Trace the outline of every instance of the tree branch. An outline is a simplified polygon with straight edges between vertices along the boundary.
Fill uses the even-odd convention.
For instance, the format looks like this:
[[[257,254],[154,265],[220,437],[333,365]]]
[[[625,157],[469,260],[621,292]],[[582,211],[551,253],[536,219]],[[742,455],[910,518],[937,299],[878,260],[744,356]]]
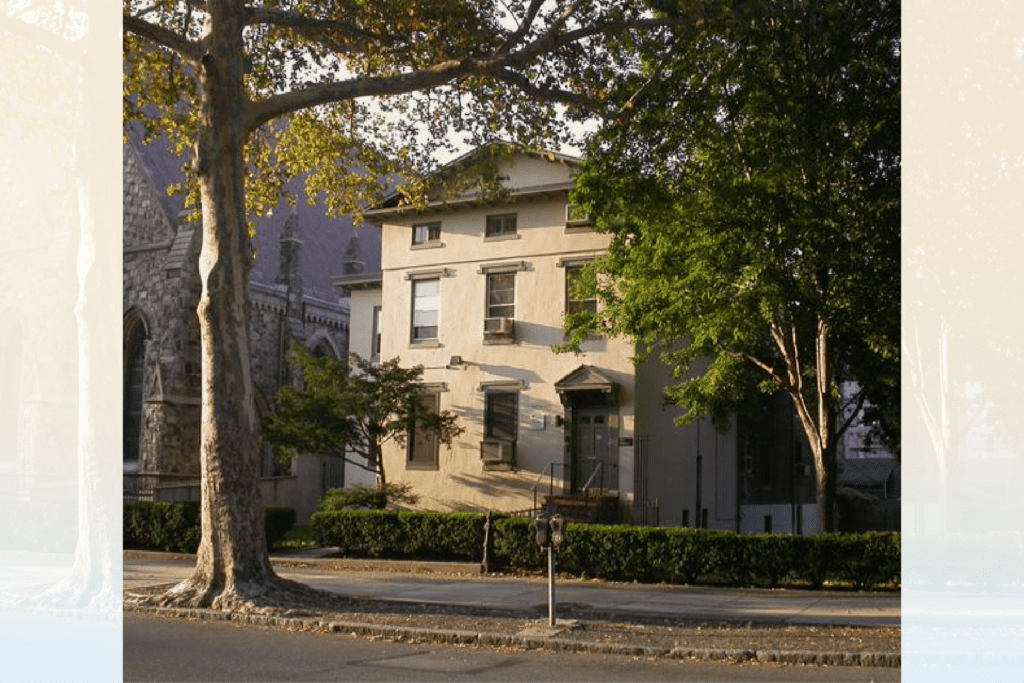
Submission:
[[[672,54],[676,44],[677,40],[673,39],[669,44],[666,49],[651,75],[640,88],[636,90],[624,104],[619,108],[614,117],[617,122],[621,120],[625,114],[631,111],[635,108],[637,102],[652,88],[655,83],[659,81],[664,68]]]
[[[503,69],[496,77],[497,79],[514,86],[521,90],[527,95],[533,98],[551,102],[557,102],[599,113],[604,107],[600,102],[586,96],[562,89],[542,87],[532,83],[523,73],[510,69]]]
[[[264,7],[248,7],[246,11],[246,24],[266,24],[289,28],[306,37],[313,38],[324,32],[341,34],[349,38],[364,42],[364,48],[375,42],[383,42],[393,38],[362,29],[351,23],[343,21],[311,18],[294,12]]]
[[[128,31],[177,53],[187,62],[194,65],[198,65],[202,57],[204,46],[202,42],[194,42],[174,32],[139,18],[124,14],[123,19],[123,27]]]
[[[496,56],[507,52],[525,36],[536,17],[540,8],[543,4],[544,0],[533,0],[528,8],[523,19],[516,31],[509,35],[494,52],[491,56]]]
[[[866,388],[861,387],[857,393],[843,408],[844,410],[853,403],[856,402],[856,406],[844,422],[841,427],[837,428],[836,437],[841,436],[849,427],[862,409],[867,397]]]
[[[500,65],[489,66],[487,62],[473,60],[450,60],[420,70],[387,76],[359,77],[340,82],[315,84],[252,103],[244,115],[244,128],[248,133],[276,118],[301,109],[368,96],[393,96],[436,87],[469,75],[489,72]]]

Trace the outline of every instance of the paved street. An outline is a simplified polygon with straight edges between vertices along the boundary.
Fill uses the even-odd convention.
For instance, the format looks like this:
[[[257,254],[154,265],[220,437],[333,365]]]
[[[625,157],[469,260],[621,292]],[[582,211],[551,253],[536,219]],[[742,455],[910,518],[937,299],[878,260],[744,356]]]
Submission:
[[[124,681],[654,681],[899,681],[900,668],[777,666],[761,664],[717,664],[643,659],[618,655],[561,654],[537,651],[523,652],[368,641],[340,634],[293,633],[205,621],[198,622],[128,614],[124,618]]]
[[[688,618],[712,621],[747,621],[803,625],[900,626],[900,594],[870,594],[811,591],[782,591],[632,584],[595,583],[583,581],[559,581],[557,589],[558,604],[572,604],[576,614]],[[492,577],[459,579],[448,576],[415,576],[329,569],[327,561],[309,559],[302,562],[305,566],[276,566],[279,575],[324,590],[353,596],[402,601],[504,609],[533,609],[547,605],[547,588],[544,579]],[[194,561],[185,555],[178,561],[170,561],[155,553],[127,553],[124,565],[124,587],[180,580],[186,576]]]

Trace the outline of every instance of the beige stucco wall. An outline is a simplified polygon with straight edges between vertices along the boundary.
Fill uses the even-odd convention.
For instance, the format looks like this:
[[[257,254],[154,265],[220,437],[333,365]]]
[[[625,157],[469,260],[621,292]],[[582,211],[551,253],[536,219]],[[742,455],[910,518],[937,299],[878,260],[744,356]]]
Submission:
[[[350,318],[349,351],[367,359],[372,358],[373,308],[382,304],[382,291],[379,286],[365,289],[353,289],[350,293]],[[351,460],[366,461],[350,452],[345,467],[345,485],[350,486],[360,484],[371,487],[376,485],[376,478],[373,472],[357,465]]]
[[[565,268],[558,265],[561,258],[596,255],[606,248],[608,237],[592,232],[566,233],[564,192],[531,201],[388,219],[383,223],[382,244],[384,329],[382,357],[399,357],[403,365],[423,365],[425,382],[443,384],[440,407],[458,414],[466,431],[450,449],[441,448],[437,470],[408,469],[405,448],[391,446],[384,455],[389,481],[409,481],[420,496],[420,508],[515,510],[533,505],[531,488],[550,463],[564,462],[565,428],[555,424],[564,411],[553,384],[583,364],[595,366],[619,384],[619,437],[631,437],[634,431],[634,377],[631,345],[622,340],[594,340],[586,343],[583,355],[552,353],[551,346],[563,341]],[[480,458],[480,442],[484,436],[484,397],[482,383],[520,380],[516,471],[485,471]],[[508,262],[523,262],[515,281],[516,343],[484,345],[483,330],[486,278],[479,268]],[[412,284],[407,278],[408,274],[441,269],[438,343],[421,345],[411,343]],[[521,156],[509,171],[511,187],[534,187],[569,181],[569,166]],[[518,233],[514,239],[485,239],[484,230],[486,215],[516,211]],[[440,247],[418,248],[411,246],[411,225],[441,220]],[[632,448],[619,447],[620,495],[628,502],[633,492]],[[452,356],[461,356],[465,364],[456,368],[447,367]],[[358,319],[353,299],[353,340]]]
[[[353,289],[350,294],[350,319],[349,352],[354,353],[365,359],[370,359],[372,355],[373,319],[373,308],[382,304],[382,292],[380,287],[364,289]]]

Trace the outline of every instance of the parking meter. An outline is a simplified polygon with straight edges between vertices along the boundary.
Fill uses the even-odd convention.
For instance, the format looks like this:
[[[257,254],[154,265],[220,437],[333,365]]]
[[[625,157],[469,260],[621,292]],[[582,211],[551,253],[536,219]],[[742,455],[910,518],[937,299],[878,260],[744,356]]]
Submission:
[[[565,544],[568,539],[565,530],[566,523],[564,516],[557,514],[550,518],[551,540],[552,545],[559,548]]]
[[[549,547],[551,540],[550,528],[548,518],[544,517],[539,517],[534,520],[536,535],[536,543],[542,548]]]
[[[534,520],[534,524],[537,542],[540,547],[547,550],[548,559],[549,587],[549,625],[553,627],[556,623],[555,612],[555,551],[569,541],[565,529],[566,525],[564,516],[556,514],[549,518],[541,516]]]

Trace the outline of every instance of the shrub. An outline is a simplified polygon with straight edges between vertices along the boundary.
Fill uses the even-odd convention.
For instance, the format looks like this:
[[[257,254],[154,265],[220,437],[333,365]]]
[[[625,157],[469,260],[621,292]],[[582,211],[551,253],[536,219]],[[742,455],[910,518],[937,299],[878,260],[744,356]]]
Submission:
[[[481,561],[484,527],[484,515],[477,513],[441,513],[377,510],[336,510],[316,512],[311,519],[311,526],[318,545],[337,546],[346,554],[361,557]]]
[[[773,587],[788,579],[820,588],[825,581],[848,581],[857,588],[899,582],[900,561],[899,536],[895,534],[826,535],[806,537],[796,537],[780,534],[739,535],[732,532],[699,529],[610,526],[591,524],[568,524],[569,544],[559,551],[557,565],[561,572],[617,580],[660,581],[691,584],[720,583],[735,586],[765,585]],[[543,570],[546,565],[544,552],[536,546],[533,519],[505,517],[494,522],[494,564],[521,570]]]
[[[496,564],[512,569],[521,570],[535,570],[545,566],[544,555],[535,540],[535,532],[533,520],[529,518],[496,518],[494,522],[494,557]],[[571,528],[567,528],[571,545],[573,541],[573,532]]]
[[[899,583],[901,568],[901,552],[899,535],[892,533],[866,533],[843,537],[841,556],[838,563],[838,574],[844,579],[850,581],[856,589],[891,583]]]
[[[177,552],[193,553],[197,550],[200,540],[200,504],[196,502],[140,502],[124,504],[123,519],[123,543],[124,547]]]
[[[418,496],[411,492],[411,486],[407,483],[390,483],[380,487],[370,487],[359,484],[346,488],[329,489],[321,500],[317,511],[334,511],[346,509],[384,509],[388,503],[399,503],[412,505],[418,502]]]
[[[201,537],[200,506],[199,502],[137,502],[124,504],[123,515],[123,547],[128,548],[193,553],[198,549]],[[268,507],[266,511],[266,532],[268,547],[272,547],[295,523],[295,512],[292,508]]]

